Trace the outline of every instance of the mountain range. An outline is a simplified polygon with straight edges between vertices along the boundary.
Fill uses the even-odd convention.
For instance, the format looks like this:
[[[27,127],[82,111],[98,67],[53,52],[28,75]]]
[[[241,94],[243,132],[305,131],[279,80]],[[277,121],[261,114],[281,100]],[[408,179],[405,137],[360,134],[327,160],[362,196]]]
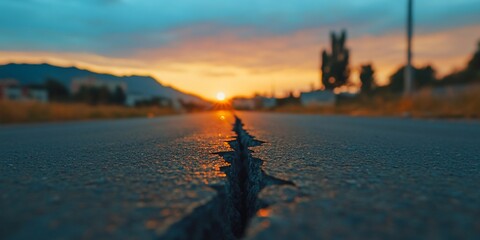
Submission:
[[[130,94],[146,96],[156,96],[177,100],[181,99],[182,101],[200,104],[207,102],[199,97],[194,95],[185,93],[171,87],[165,86],[160,83],[150,76],[140,76],[136,75],[126,76],[117,76],[109,74],[99,73],[77,68],[78,67],[61,67],[48,64],[21,64],[11,63],[4,65],[0,65],[0,81],[8,79],[14,79],[23,85],[29,85],[34,84],[38,85],[42,84],[48,79],[55,79],[69,88],[73,79],[82,78],[89,78],[102,81],[113,82],[124,82],[127,86],[127,94]]]

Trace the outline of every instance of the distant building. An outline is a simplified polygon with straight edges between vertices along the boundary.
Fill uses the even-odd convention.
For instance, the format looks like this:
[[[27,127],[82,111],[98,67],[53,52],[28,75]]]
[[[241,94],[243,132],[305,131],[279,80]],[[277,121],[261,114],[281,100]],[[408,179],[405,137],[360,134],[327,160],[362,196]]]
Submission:
[[[47,103],[49,99],[48,95],[48,91],[45,89],[27,89],[29,100],[32,100],[40,102]]]
[[[256,96],[253,98],[247,98],[239,97],[232,99],[232,106],[234,109],[243,110],[267,109],[271,109],[277,106],[277,99],[260,96]]]
[[[232,100],[232,105],[234,109],[241,110],[251,110],[255,109],[256,105],[256,103],[255,99],[249,98],[235,98],[233,99]]]
[[[24,100],[23,94],[21,88],[16,86],[10,86],[6,87],[1,87],[0,91],[0,95],[2,98],[2,100],[8,100],[17,101]]]
[[[277,101],[277,105],[280,106],[296,106],[300,105],[300,98],[294,96],[293,93],[290,93],[289,96],[288,96],[284,98],[278,98]]]
[[[316,90],[318,91],[306,92],[301,93],[300,98],[300,102],[302,106],[332,106],[335,104],[336,100],[336,96],[332,91],[324,90],[326,91]]]
[[[48,93],[46,89],[40,88],[33,88],[24,86],[20,86],[19,82],[15,80],[11,79],[6,79],[4,80],[0,80],[0,100],[21,101],[33,101],[44,102],[44,103],[48,102]]]
[[[44,103],[48,102],[48,94],[47,90],[43,89],[33,89],[26,87],[10,86],[12,87],[0,87],[0,99],[4,100],[19,101],[33,101],[44,102]]]
[[[180,103],[179,99],[173,99],[172,102],[172,109],[174,109],[176,111],[182,111],[183,109],[181,102]]]
[[[74,94],[78,93],[80,91],[81,87],[106,87],[110,92],[114,92],[119,86],[123,91],[125,94],[127,91],[127,85],[125,82],[117,81],[108,81],[102,80],[92,77],[83,77],[81,78],[76,78],[72,80],[70,88],[71,93]]]
[[[126,105],[131,107],[136,106],[137,103],[143,101],[150,100],[151,98],[151,97],[143,95],[127,94],[125,102],[125,106]]]
[[[277,106],[277,99],[275,98],[271,98],[259,96],[258,96],[254,98],[255,104],[255,108],[258,109],[271,109]]]

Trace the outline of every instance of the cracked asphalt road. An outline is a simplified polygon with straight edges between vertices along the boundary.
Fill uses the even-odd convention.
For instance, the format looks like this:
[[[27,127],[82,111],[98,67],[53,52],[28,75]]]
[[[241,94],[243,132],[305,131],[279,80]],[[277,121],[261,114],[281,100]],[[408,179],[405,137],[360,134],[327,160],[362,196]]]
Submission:
[[[246,239],[310,239],[327,238],[350,239],[478,239],[480,235],[480,146],[480,124],[476,123],[386,118],[355,118],[351,117],[249,113],[238,113],[250,134],[268,143],[252,148],[254,156],[265,161],[262,168],[269,175],[294,182],[296,186],[269,186],[261,191],[259,197],[271,206],[259,211],[248,228]],[[173,224],[191,214],[192,210],[210,201],[217,193],[207,185],[221,185],[225,183],[225,175],[219,168],[227,164],[221,157],[212,153],[230,150],[225,141],[231,140],[233,118],[228,112],[218,112],[147,119],[141,119],[5,126],[0,127],[0,239],[89,239],[93,238],[142,239],[158,238]]]
[[[220,157],[211,153],[230,149],[224,141],[230,140],[232,116],[222,113],[214,113],[165,117],[153,119],[143,119],[21,125],[0,127],[0,239],[106,239],[149,239],[159,237],[169,225],[181,219],[196,207],[210,200],[217,193],[207,184],[223,184],[225,174],[218,169],[226,164]]]
[[[480,125],[476,122],[458,122],[385,118],[358,118],[337,116],[262,114],[239,114],[250,133],[266,143],[256,148],[254,155],[264,160],[263,169],[270,175],[293,181],[299,189],[286,186],[266,188],[260,196],[272,206],[252,221],[248,237],[254,239],[319,239],[323,238],[332,239],[480,239]]]

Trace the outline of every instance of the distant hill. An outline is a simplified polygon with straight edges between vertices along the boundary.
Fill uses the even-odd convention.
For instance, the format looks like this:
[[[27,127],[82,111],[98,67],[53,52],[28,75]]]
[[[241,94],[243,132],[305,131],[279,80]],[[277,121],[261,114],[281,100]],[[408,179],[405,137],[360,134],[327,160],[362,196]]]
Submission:
[[[133,94],[147,96],[157,96],[172,99],[180,99],[186,102],[197,103],[205,103],[206,101],[199,97],[189,94],[187,94],[173,88],[164,86],[158,82],[153,78],[149,76],[118,76],[107,74],[103,74],[81,69],[74,67],[60,67],[47,64],[12,64],[0,65],[0,82],[4,79],[14,79],[25,85],[30,84],[42,84],[49,78],[57,80],[69,88],[73,79],[86,77],[106,81],[119,81],[127,83],[127,94]]]

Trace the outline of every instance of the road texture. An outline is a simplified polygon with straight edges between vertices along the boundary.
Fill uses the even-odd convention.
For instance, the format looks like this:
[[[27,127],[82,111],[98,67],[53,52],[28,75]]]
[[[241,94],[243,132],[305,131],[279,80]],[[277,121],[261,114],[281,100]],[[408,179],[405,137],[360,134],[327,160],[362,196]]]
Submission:
[[[7,239],[226,239],[244,238],[251,239],[386,239],[480,239],[480,123],[386,118],[354,118],[350,117],[253,113],[237,113],[238,119],[226,111],[148,119],[0,126],[0,239]]]
[[[210,153],[229,149],[225,142],[232,134],[230,121],[216,114],[199,115],[166,117],[154,119],[145,119],[23,125],[0,127],[0,239],[59,239],[80,238],[149,239],[157,237],[172,223],[180,220],[194,208],[210,200],[217,193],[207,185],[222,183],[225,175],[218,168],[226,164],[221,158]]]
[[[250,133],[260,139],[269,142],[255,149],[255,156],[264,160],[263,168],[267,174],[293,181],[297,186],[276,186],[265,189],[259,196],[272,205],[253,221],[248,236],[254,239],[276,238],[289,239],[443,239],[480,239],[480,125],[476,123],[386,118],[357,118],[334,116],[311,116],[266,114],[261,116],[254,114],[240,114]]]

